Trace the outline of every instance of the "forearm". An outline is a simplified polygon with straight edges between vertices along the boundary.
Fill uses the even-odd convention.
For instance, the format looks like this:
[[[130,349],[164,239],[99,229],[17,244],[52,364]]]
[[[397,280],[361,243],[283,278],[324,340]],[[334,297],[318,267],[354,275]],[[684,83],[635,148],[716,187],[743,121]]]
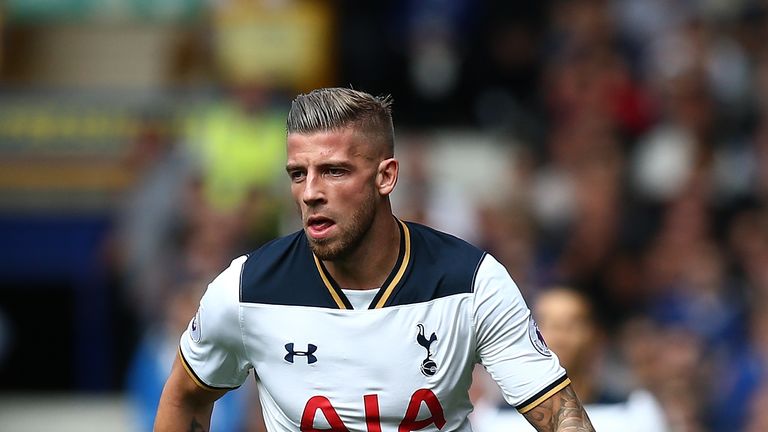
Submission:
[[[207,406],[194,404],[189,401],[178,400],[174,400],[164,395],[159,405],[154,427],[154,432],[205,432],[209,431],[213,403],[208,404]]]
[[[528,422],[535,427],[538,432],[595,432],[587,414],[577,396],[570,385],[569,385],[524,415]]]
[[[194,383],[183,369],[177,357],[162,393],[154,425],[154,432],[207,432],[210,427],[211,415],[215,401],[223,395],[226,391],[214,391],[201,388]]]

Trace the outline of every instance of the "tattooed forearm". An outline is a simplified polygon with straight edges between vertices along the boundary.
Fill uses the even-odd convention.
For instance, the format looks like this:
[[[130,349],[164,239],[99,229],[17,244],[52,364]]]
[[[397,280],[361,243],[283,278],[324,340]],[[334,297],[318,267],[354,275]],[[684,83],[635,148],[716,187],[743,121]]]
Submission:
[[[581,403],[570,385],[552,396],[530,411],[523,415],[539,432],[594,432],[594,429]]]
[[[196,418],[193,418],[191,424],[190,422],[189,432],[206,432],[205,429],[202,424],[198,422]]]

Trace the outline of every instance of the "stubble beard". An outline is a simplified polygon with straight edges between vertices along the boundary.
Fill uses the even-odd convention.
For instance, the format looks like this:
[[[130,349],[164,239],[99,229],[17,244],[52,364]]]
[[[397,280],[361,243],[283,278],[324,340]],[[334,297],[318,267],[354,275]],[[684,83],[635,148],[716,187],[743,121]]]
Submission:
[[[376,209],[374,196],[369,198],[351,215],[349,229],[340,233],[340,237],[329,239],[315,239],[307,235],[310,247],[317,258],[324,261],[332,261],[345,258],[352,254],[360,245],[367,234],[370,230],[373,224]]]

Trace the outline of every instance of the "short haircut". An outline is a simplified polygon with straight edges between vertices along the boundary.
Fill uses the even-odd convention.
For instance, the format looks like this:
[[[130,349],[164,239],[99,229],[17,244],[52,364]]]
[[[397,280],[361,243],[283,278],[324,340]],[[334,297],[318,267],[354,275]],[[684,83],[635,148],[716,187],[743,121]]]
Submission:
[[[391,158],[394,154],[394,131],[391,113],[392,100],[390,96],[377,97],[367,93],[347,88],[321,88],[296,97],[292,103],[287,119],[287,133],[311,134],[312,133],[334,131],[346,128],[352,128],[378,141],[383,147],[385,155]]]

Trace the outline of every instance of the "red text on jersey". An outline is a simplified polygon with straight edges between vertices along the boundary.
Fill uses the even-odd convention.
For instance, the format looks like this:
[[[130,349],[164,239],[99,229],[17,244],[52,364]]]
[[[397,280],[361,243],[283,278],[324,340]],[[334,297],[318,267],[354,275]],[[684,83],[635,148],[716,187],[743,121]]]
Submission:
[[[440,430],[446,423],[443,408],[435,394],[430,389],[420,389],[415,391],[410,400],[398,429],[398,432],[407,432],[419,430],[433,424]],[[302,416],[300,430],[304,432],[349,432],[328,398],[324,396],[313,396],[306,403]],[[364,410],[367,428],[367,432],[381,432],[381,427],[378,395],[374,394],[363,395]],[[330,429],[317,429],[313,423],[318,410],[320,411],[330,426]],[[416,419],[423,402],[430,413],[429,417],[420,420]]]

